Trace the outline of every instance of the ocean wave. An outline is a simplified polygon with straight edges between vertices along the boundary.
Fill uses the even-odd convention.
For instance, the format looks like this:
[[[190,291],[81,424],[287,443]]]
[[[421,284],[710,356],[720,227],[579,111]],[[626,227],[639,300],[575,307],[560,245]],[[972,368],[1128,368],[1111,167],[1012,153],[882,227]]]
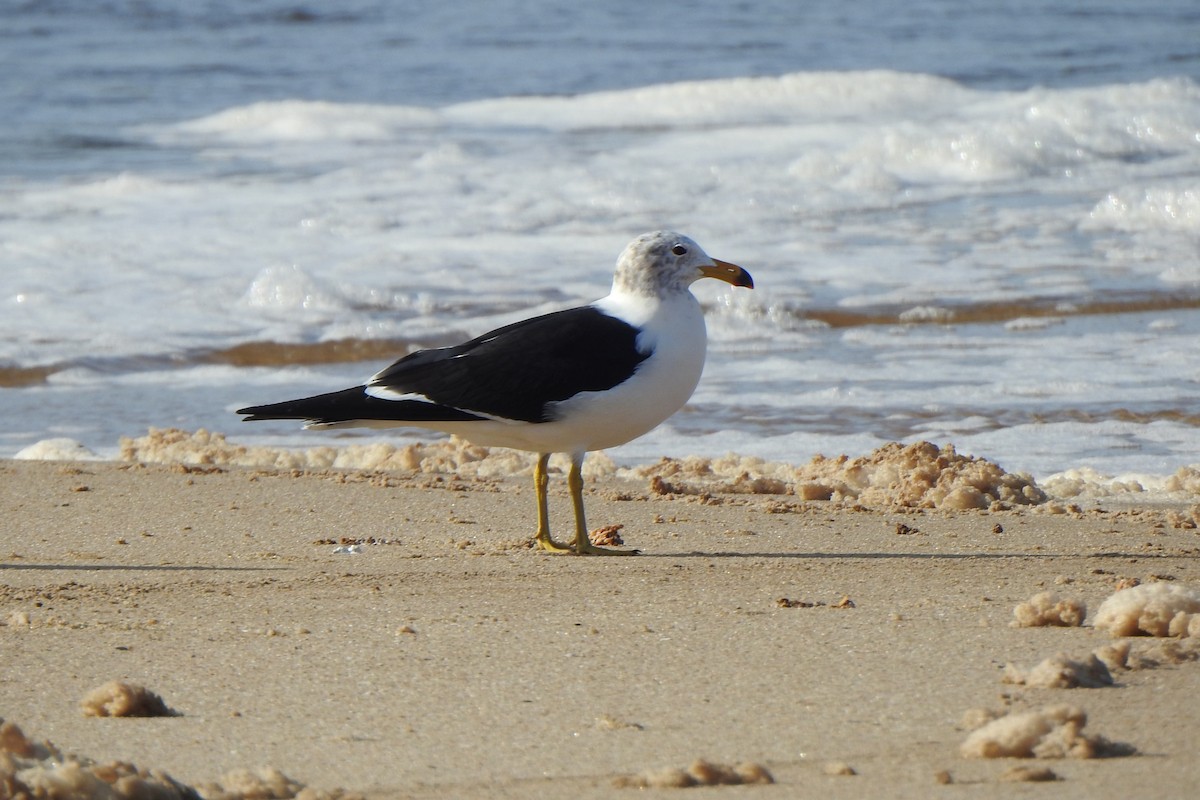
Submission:
[[[1200,123],[1200,85],[1184,77],[1065,90],[1038,88],[1018,92],[971,89],[942,77],[884,71],[796,73],[781,76],[682,82],[567,96],[494,98],[431,108],[290,100],[250,104],[185,122],[144,129],[160,142],[204,146],[395,142],[412,137],[449,136],[499,130],[575,134],[618,132],[651,134],[750,130],[751,141],[719,140],[736,151],[754,146],[793,151],[789,173],[815,180],[845,177],[853,164],[874,163],[893,176],[919,180],[986,180],[1069,170],[1095,162],[1153,160],[1196,151]],[[783,127],[790,135],[782,138],[766,129]],[[826,156],[831,150],[839,154],[831,164]]]
[[[144,126],[139,129],[160,144],[232,144],[259,145],[283,143],[326,142],[333,140],[357,142],[390,141],[407,131],[439,127],[443,122],[435,110],[410,106],[391,106],[298,100],[262,101],[175,124]]]
[[[740,263],[755,274],[757,291],[733,297],[716,285],[696,285],[711,331],[707,374],[692,405],[662,430],[627,447],[641,459],[668,444],[677,452],[761,444],[759,455],[841,445],[855,447],[916,432],[949,436],[1043,473],[1082,463],[1117,407],[1147,414],[1186,408],[1192,394],[1200,288],[1194,176],[1200,173],[1200,89],[1192,80],[1166,79],[1074,89],[982,90],[929,75],[876,71],[697,81],[554,97],[513,97],[425,107],[287,101],[247,104],[185,122],[118,132],[177,150],[177,169],[15,185],[0,200],[6,262],[0,344],[0,415],[31,420],[10,442],[27,443],[29,429],[126,431],[149,422],[220,425],[237,405],[359,380],[374,370],[349,363],[363,357],[381,365],[410,348],[457,342],[520,318],[593,300],[608,291],[613,259],[631,235],[662,226],[689,231],[714,255]],[[1105,463],[1155,470],[1194,449],[1196,425],[1171,416],[1142,418],[1103,440]],[[1099,416],[1082,428],[1055,423],[1076,410]]]

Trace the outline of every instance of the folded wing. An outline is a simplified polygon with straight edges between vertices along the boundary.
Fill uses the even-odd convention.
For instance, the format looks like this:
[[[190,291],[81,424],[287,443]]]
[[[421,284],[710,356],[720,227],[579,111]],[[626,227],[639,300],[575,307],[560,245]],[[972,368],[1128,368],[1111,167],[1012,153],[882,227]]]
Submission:
[[[637,328],[590,305],[545,315],[506,326],[457,346],[412,352],[376,374],[365,385],[313,397],[242,409],[238,413],[249,414],[248,419],[304,419],[313,424],[329,425],[363,420],[426,423],[500,418],[535,423],[553,420],[553,404],[583,392],[608,390],[627,380],[650,354],[637,349]]]

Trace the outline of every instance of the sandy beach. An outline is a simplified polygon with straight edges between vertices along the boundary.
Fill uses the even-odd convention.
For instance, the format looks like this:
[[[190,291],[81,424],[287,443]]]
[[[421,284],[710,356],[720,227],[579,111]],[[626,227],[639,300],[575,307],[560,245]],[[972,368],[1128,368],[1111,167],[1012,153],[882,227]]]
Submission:
[[[1098,607],[1121,588],[1157,585],[1200,588],[1200,539],[1189,500],[993,503],[964,511],[805,497],[791,485],[760,484],[757,491],[713,491],[644,477],[592,476],[585,491],[592,528],[615,523],[638,558],[581,558],[529,550],[534,495],[528,476],[133,462],[0,461],[0,702],[0,716],[37,740],[99,763],[126,761],[197,787],[236,770],[268,766],[319,792],[419,798],[678,796],[799,797],[1191,797],[1200,782],[1200,667],[1192,636],[1120,638],[1094,625]],[[974,757],[962,749],[973,728],[991,718],[1066,705],[1073,709],[1064,753],[1042,745],[1036,757]],[[161,696],[175,716],[143,718],[85,717],[80,699],[111,680],[141,685]],[[1050,689],[1013,680],[1056,653],[1083,660],[1106,647],[1112,685]],[[667,769],[685,770],[699,758],[722,765],[757,764],[775,784],[683,789],[653,787]],[[1056,611],[1027,627],[1014,626],[1014,609],[1044,591],[1083,620]],[[560,474],[551,485],[552,521],[563,534],[571,517]],[[1048,785],[1012,781],[1052,777]]]

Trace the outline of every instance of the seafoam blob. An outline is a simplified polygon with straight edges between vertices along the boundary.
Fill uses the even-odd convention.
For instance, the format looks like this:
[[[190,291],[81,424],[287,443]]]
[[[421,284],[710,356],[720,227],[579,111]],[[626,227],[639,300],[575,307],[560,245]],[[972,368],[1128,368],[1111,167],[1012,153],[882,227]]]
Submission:
[[[1094,624],[1097,629],[1107,631],[1114,636],[1151,636],[1200,637],[1200,589],[1168,582],[1155,582],[1122,589],[1106,599],[1097,611]]]
[[[1200,466],[1188,465],[1179,468],[1169,476],[1137,474],[1108,475],[1090,467],[1074,468],[1047,476],[1041,482],[1044,489],[1051,495],[1059,498],[1094,497],[1107,497],[1151,492],[1152,493],[1164,492],[1177,495],[1200,495]]]
[[[1200,494],[1200,466],[1190,465],[1178,469],[1167,481],[1165,488],[1169,491],[1176,492],[1185,492],[1191,494]]]
[[[1086,605],[1083,601],[1063,598],[1053,591],[1044,591],[1035,595],[1029,600],[1017,605],[1014,609],[1013,627],[1040,627],[1045,626],[1074,627],[1082,625],[1086,615]]]
[[[1134,232],[1169,229],[1193,232],[1200,230],[1200,192],[1192,184],[1183,183],[1175,185],[1169,184],[1148,188],[1144,186],[1130,186],[1112,191],[1091,210],[1091,225],[1098,227],[1108,227],[1118,230]]]
[[[224,435],[202,429],[194,432],[151,428],[147,435],[135,438],[123,437],[120,441],[120,460],[168,464],[256,467],[310,470],[338,469],[368,471],[394,471],[457,475],[470,478],[490,478],[530,472],[536,460],[534,455],[500,448],[494,449],[477,446],[456,437],[427,444],[411,444],[399,447],[383,442],[343,447],[321,446],[303,450],[239,445],[228,441]],[[603,453],[592,453],[585,462],[584,475],[588,477],[611,475],[616,471],[615,464]],[[558,456],[551,459],[551,467],[565,468],[568,463]]]
[[[81,701],[80,706],[84,716],[105,717],[153,717],[176,716],[179,713],[169,707],[161,696],[143,686],[114,680],[92,690]]]
[[[1043,502],[1047,498],[1029,475],[1008,473],[995,463],[979,458],[957,454],[952,444],[940,447],[925,441],[908,445],[890,443],[864,457],[849,460],[814,458],[808,467],[818,479],[821,474],[844,477],[847,487],[861,504],[873,507],[908,507],[962,510],[985,509],[994,505],[1025,505]]]
[[[1200,637],[1192,636],[1182,639],[1157,639],[1129,653],[1126,665],[1129,670],[1151,669],[1169,665],[1177,665],[1200,660]]]
[[[845,777],[854,776],[858,774],[856,770],[849,764],[843,761],[832,761],[824,764],[822,768],[823,774],[833,777]]]
[[[618,777],[613,782],[617,788],[686,788],[700,786],[759,784],[771,784],[775,782],[769,771],[760,763],[746,762],[731,766],[711,762],[704,759],[697,759],[687,769],[671,768],[645,771],[636,775]]]
[[[953,309],[937,306],[922,305],[910,308],[898,314],[899,322],[916,324],[921,323],[934,323],[947,324],[953,321],[955,314]]]
[[[1143,492],[1145,488],[1141,482],[1133,479],[1122,479],[1107,475],[1089,467],[1085,467],[1056,473],[1045,478],[1043,484],[1047,492],[1058,498],[1069,498],[1093,496],[1108,496],[1112,495]]]
[[[1105,662],[1093,654],[1081,660],[1072,659],[1065,654],[1060,653],[1046,659],[1028,671],[1023,670],[1012,663],[1007,664],[1002,679],[1004,683],[1028,686],[1034,688],[1097,688],[1114,685],[1113,678]]]
[[[267,101],[233,108],[205,117],[169,126],[147,128],[146,132],[165,144],[209,142],[274,145],[298,142],[345,140],[355,142],[393,140],[397,132],[417,127],[437,125],[438,121],[435,112],[413,107],[342,104],[314,101],[287,100],[283,101]]]
[[[951,444],[941,447],[925,441],[907,445],[892,442],[861,458],[816,456],[806,465],[798,466],[748,457],[664,459],[652,465],[622,472],[628,475],[665,481],[666,487],[680,494],[721,491],[777,494],[789,490],[804,500],[847,501],[878,508],[936,508],[946,510],[968,510],[1045,502],[1046,496],[1029,475],[1009,473],[986,459],[959,455]]]
[[[14,458],[20,460],[61,461],[92,461],[101,460],[101,457],[76,440],[68,438],[53,438],[39,441],[24,448],[15,454]]]
[[[210,800],[333,800],[358,798],[340,790],[329,792],[308,789],[271,767],[230,772],[217,781],[200,784],[193,788],[178,781],[160,770],[140,768],[126,761],[99,763],[82,756],[64,753],[50,742],[34,742],[16,724],[0,719],[0,796],[18,798],[41,798],[49,800],[195,800],[200,797]]]
[[[1004,323],[1005,330],[1012,332],[1040,331],[1048,328],[1065,324],[1065,318],[1056,316],[1038,316],[1036,317],[1021,317],[1010,320]]]
[[[1129,640],[1121,640],[1097,649],[1094,654],[1112,670],[1136,670],[1153,669],[1166,665],[1175,665],[1200,660],[1200,637],[1189,637],[1181,639],[1155,639],[1135,648]]]
[[[249,307],[261,311],[284,316],[301,315],[325,315],[345,311],[349,303],[333,287],[295,265],[286,266],[278,265],[264,268],[255,278],[242,299]]]
[[[1087,721],[1086,713],[1078,707],[1062,704],[1035,710],[1011,714],[991,721],[971,733],[960,747],[960,753],[966,758],[1091,758],[1107,754],[1112,748],[1104,737],[1090,736],[1082,733]]]
[[[1131,647],[1129,641],[1120,641],[1097,648],[1092,655],[1100,660],[1110,671],[1131,669],[1130,661]]]
[[[1038,766],[1037,767],[1021,765],[1013,767],[1003,773],[997,780],[1002,783],[1019,782],[1051,782],[1059,779],[1056,773],[1046,767]]]

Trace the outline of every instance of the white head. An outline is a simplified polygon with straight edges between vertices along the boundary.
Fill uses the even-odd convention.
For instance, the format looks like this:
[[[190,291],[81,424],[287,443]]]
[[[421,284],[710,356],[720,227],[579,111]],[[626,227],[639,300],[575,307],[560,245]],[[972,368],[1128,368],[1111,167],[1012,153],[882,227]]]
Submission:
[[[686,292],[692,283],[704,277],[716,278],[736,286],[753,288],[753,281],[749,273],[736,265],[711,258],[689,237],[671,231],[657,231],[644,234],[633,240],[618,258],[613,286],[613,292],[661,298],[674,293]]]

